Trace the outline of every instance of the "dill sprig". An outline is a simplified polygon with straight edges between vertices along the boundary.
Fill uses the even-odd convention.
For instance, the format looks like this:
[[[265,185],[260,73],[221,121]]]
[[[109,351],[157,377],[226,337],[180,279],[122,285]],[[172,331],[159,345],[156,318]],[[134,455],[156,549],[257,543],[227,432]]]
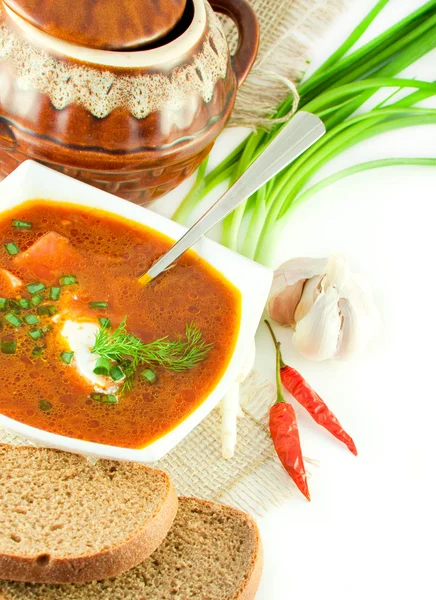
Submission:
[[[187,324],[184,338],[172,340],[166,336],[149,343],[145,343],[135,336],[127,331],[126,322],[126,317],[112,333],[106,323],[97,331],[95,343],[92,349],[93,353],[123,366],[125,377],[122,392],[127,393],[133,386],[135,373],[139,366],[145,364],[152,366],[160,366],[166,369],[179,372],[193,368],[200,362],[205,359],[212,346],[204,341],[202,333],[194,323]]]

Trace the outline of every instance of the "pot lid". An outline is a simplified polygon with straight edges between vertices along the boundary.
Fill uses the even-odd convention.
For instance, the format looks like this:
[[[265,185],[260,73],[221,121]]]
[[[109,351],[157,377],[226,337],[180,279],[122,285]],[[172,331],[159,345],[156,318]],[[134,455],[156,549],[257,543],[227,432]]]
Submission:
[[[24,19],[39,29],[50,35],[79,45],[106,50],[127,50],[152,46],[172,31],[182,18],[187,0],[3,0],[6,5]]]

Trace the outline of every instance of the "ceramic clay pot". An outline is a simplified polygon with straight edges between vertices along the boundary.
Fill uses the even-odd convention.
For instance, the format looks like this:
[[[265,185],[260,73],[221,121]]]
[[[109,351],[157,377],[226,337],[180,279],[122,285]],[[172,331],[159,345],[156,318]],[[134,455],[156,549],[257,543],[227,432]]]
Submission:
[[[217,136],[226,124],[233,106],[237,89],[245,79],[255,59],[258,43],[258,26],[256,18],[247,0],[212,0],[211,5],[203,0],[118,0],[75,0],[70,7],[66,0],[4,0],[0,5],[0,175],[5,176],[24,160],[30,158],[135,202],[145,204],[172,189],[192,173],[209,152]],[[235,55],[231,57],[220,22],[214,10],[232,17],[239,31],[239,45]]]

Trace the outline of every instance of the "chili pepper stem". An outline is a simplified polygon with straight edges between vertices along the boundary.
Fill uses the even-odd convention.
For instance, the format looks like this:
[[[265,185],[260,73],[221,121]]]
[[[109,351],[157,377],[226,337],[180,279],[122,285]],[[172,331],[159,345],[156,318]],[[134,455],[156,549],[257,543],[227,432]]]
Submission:
[[[276,373],[277,393],[277,397],[276,404],[280,402],[286,402],[283,395],[280,372],[285,365],[282,358],[280,347],[280,343],[277,339],[269,322],[266,319],[265,322],[270,332],[275,346],[276,352]]]

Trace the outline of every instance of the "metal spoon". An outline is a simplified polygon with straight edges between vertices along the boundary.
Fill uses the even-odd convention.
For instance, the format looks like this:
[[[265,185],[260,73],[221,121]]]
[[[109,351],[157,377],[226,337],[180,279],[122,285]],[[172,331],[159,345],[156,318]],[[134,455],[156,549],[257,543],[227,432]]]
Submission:
[[[158,259],[146,273],[140,277],[139,282],[145,284],[165,270],[208,231],[223,219],[239,205],[318,140],[326,131],[323,122],[316,116],[307,112],[301,111],[296,114],[241,176],[209,209],[162,257]]]

